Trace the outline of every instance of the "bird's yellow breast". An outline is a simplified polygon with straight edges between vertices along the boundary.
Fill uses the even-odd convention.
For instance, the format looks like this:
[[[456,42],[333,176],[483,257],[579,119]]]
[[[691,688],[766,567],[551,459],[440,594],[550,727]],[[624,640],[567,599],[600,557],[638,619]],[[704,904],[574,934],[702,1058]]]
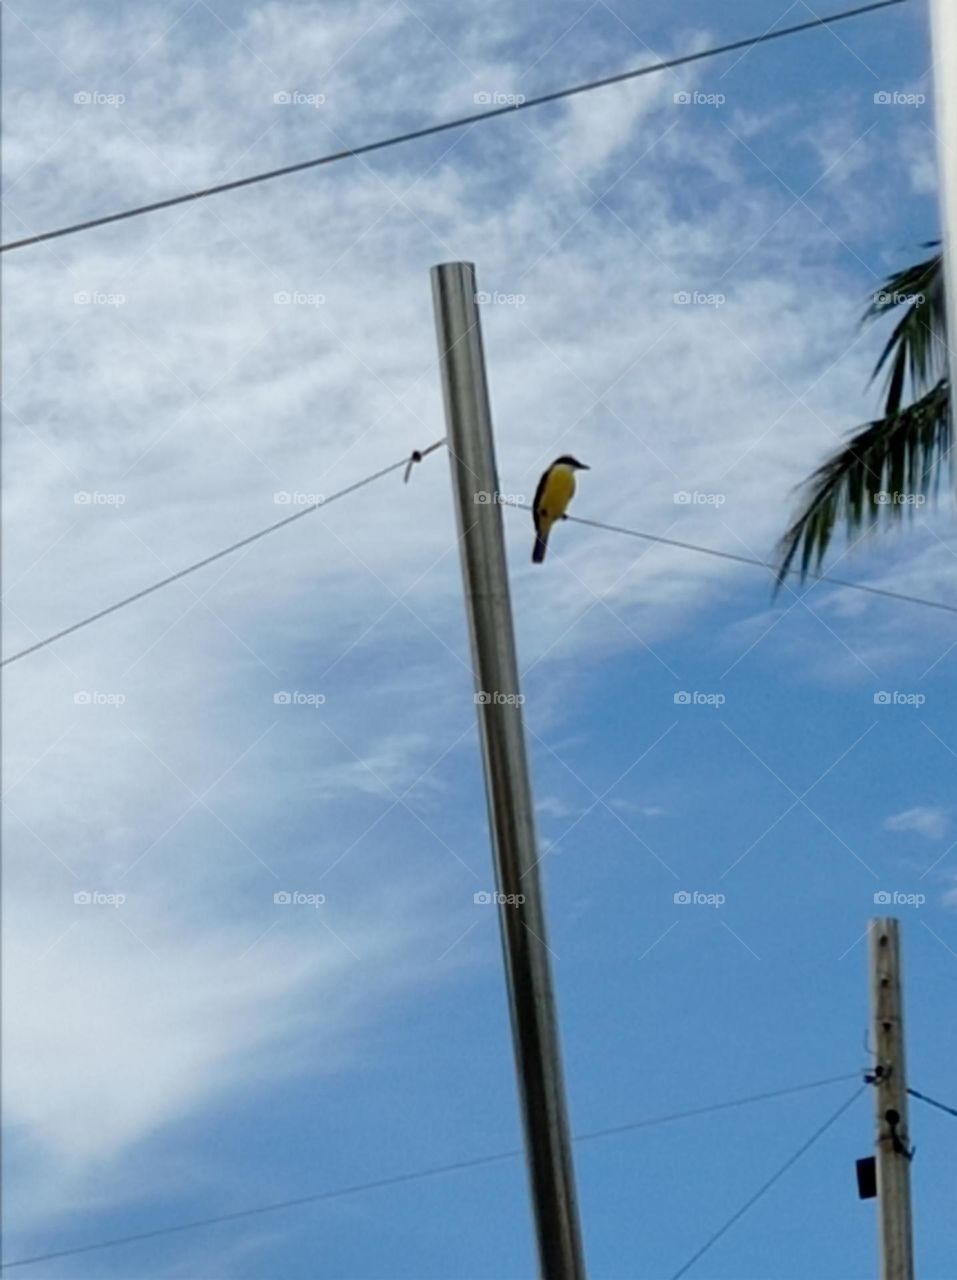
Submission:
[[[544,512],[548,518],[554,520],[564,513],[574,494],[576,483],[573,469],[566,466],[554,466],[549,473],[539,505],[539,510]]]

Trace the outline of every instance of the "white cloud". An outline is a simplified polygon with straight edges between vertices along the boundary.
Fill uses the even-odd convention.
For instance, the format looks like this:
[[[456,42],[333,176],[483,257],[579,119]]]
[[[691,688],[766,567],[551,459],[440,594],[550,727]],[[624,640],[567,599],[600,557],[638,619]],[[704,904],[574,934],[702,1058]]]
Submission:
[[[897,832],[915,832],[929,839],[935,840],[942,839],[949,828],[949,820],[946,810],[939,807],[917,806],[886,818],[884,825],[885,829]]]
[[[872,352],[851,343],[859,278],[833,269],[834,242],[811,218],[790,224],[785,242],[766,235],[782,206],[744,176],[743,153],[725,133],[697,158],[699,113],[673,106],[674,80],[645,83],[513,121],[309,173],[10,256],[6,269],[6,563],[9,651],[286,514],[275,492],[329,493],[444,434],[427,268],[452,256],[476,260],[482,286],[525,295],[524,304],[483,310],[503,489],[529,494],[545,461],[570,446],[593,465],[580,490],[579,512],[728,549],[766,554],[782,524],[783,496],[855,420]],[[483,831],[428,832],[459,743],[475,764],[474,712],[446,458],[433,454],[405,487],[396,475],[10,669],[7,682],[9,917],[20,922],[7,959],[7,1116],[21,1136],[27,1201],[56,1169],[62,1178],[38,1204],[66,1203],[102,1155],[120,1162],[154,1134],[243,1082],[250,1062],[281,1049],[292,1071],[308,1035],[318,1035],[321,1062],[339,1066],[352,1027],[375,1017],[398,975],[426,982],[421,937],[394,924],[411,879],[440,895],[487,857]],[[462,95],[463,67],[409,14],[270,3],[233,21],[251,51],[224,33],[196,42],[187,18],[148,52],[138,23],[103,16],[61,29],[52,10],[39,33],[92,87],[101,66],[137,64],[123,108],[73,107],[74,80],[23,35],[14,66],[27,82],[38,57],[50,89],[14,100],[8,114],[9,235],[183,189],[184,185],[299,159],[424,117]],[[524,666],[657,643],[734,581],[734,566],[569,526],[556,531],[548,577],[530,570],[528,514],[505,512]],[[275,928],[241,956],[271,922],[273,889],[331,867],[329,894],[344,902],[336,933],[376,964],[352,1002],[337,1000],[349,953],[334,940],[301,949]],[[465,92],[517,83],[490,22],[456,47],[476,72]],[[114,916],[72,906],[75,888],[123,885],[131,901]],[[606,183],[647,151],[601,209],[552,153],[587,180]],[[276,89],[329,90],[328,112],[273,104]],[[322,708],[275,707],[276,690],[321,691]],[[721,492],[723,506],[676,506],[676,490]],[[77,706],[77,690],[122,693],[122,706]],[[674,303],[684,289],[727,295],[719,308]],[[76,305],[80,289],[123,294],[121,306]],[[76,504],[78,490],[122,494],[122,506]],[[276,304],[280,290],[324,295],[319,305]],[[855,644],[875,632],[870,613],[852,621]],[[301,1006],[325,1010],[314,1032],[298,1020]],[[542,716],[560,718],[559,693],[544,691]],[[144,18],[154,39],[168,24],[158,10]],[[596,52],[582,31],[572,43],[585,61]],[[541,812],[557,817],[561,798],[545,797]]]

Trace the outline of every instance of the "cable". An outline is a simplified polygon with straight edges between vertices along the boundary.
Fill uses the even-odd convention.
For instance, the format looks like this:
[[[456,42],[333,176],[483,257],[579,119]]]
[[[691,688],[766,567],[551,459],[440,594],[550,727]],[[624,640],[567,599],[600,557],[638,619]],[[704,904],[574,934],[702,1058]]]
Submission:
[[[659,535],[655,535],[633,529],[569,515],[564,518],[570,522],[703,554],[739,563],[764,568],[777,575],[776,566],[760,559],[723,551]],[[956,605],[842,579],[829,575],[807,574],[811,580],[830,584],[908,603],[920,605],[952,613],[957,613]],[[528,511],[532,509],[528,504],[520,503],[499,497],[500,504]],[[787,574],[800,576],[800,569],[790,569]]]
[[[809,1083],[745,1097],[725,1102],[645,1120],[636,1121],[575,1135],[572,1140],[576,1142],[582,1142],[656,1125],[695,1117],[760,1101],[772,1099],[795,1093],[811,1090],[831,1084],[859,1078],[861,1072],[854,1072],[818,1080]]]
[[[11,664],[94,622],[115,612],[270,534],[395,471],[421,459],[444,443],[444,438],[423,450],[388,466],[326,498],[264,528],[108,606],[0,661],[0,667]]]
[[[912,1088],[908,1087],[906,1091],[908,1094],[925,1102],[932,1106],[941,1110],[953,1116],[957,1117],[957,1109],[951,1107],[927,1096]]]
[[[815,1132],[759,1189],[736,1213],[724,1223],[687,1262],[674,1273],[670,1280],[679,1280],[710,1247],[722,1236],[764,1195],[838,1119],[857,1099],[869,1087],[866,1082],[830,1116]]]
[[[2,1264],[2,1269],[9,1269],[135,1242],[335,1198],[370,1190],[378,1189],[520,1157],[523,1153],[522,1148],[507,1151],[375,1180],[279,1202],[197,1220],[39,1255],[34,1255]],[[709,1112],[775,1098],[859,1077],[860,1072],[854,1072],[729,1101],[577,1135],[571,1140],[583,1142],[631,1130],[698,1116]]]
[[[877,0],[866,5],[697,52],[654,63],[635,69],[523,100],[519,102],[464,116],[315,158],[134,207],[120,212],[86,220],[0,245],[0,252],[21,248],[259,183],[430,136],[569,97],[723,54],[752,47],[788,36],[900,4],[907,0]]]
[[[421,451],[419,458],[414,454],[326,498],[322,503],[314,504],[208,556],[161,580],[1,660],[0,667],[7,666],[100,619],[246,546],[336,500],[402,467],[407,468],[442,444],[444,439]],[[575,516],[565,516],[570,522],[629,536],[775,572],[775,567],[768,562],[671,538]],[[812,580],[887,598],[957,614],[955,605],[825,575],[810,574]],[[500,504],[531,511],[528,505],[501,498]],[[794,569],[789,574],[799,574],[800,570]]]

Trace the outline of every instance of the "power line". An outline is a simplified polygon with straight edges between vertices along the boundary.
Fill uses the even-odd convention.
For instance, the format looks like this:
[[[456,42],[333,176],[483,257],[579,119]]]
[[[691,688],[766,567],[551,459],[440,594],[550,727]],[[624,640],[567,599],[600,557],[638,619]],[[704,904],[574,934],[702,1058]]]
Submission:
[[[709,1249],[774,1185],[837,1120],[857,1099],[869,1087],[866,1082],[830,1116],[815,1132],[761,1187],[753,1196],[706,1241],[688,1261],[673,1274],[670,1280],[679,1280],[703,1255]]]
[[[1,660],[0,667],[9,665],[109,615],[323,507],[402,467],[408,467],[441,445],[443,440],[409,458],[405,458],[312,505],[210,555],[91,615]],[[768,570],[776,573],[775,566],[766,561],[663,536],[580,517],[568,515],[566,519],[574,523]],[[811,580],[956,614],[957,606],[944,602],[893,591],[831,576],[810,574]],[[530,506],[501,498],[501,504],[523,510],[531,510]],[[789,575],[800,574],[799,570],[788,570]]]
[[[951,1107],[933,1099],[915,1089],[909,1087],[905,1090],[908,1094],[925,1102],[932,1106],[945,1112],[953,1116],[957,1117],[957,1109]]]
[[[568,521],[610,532],[621,534],[718,558],[765,569],[777,575],[777,567],[771,563],[757,558],[720,550],[660,535],[656,535],[633,529],[570,515],[565,517]],[[957,605],[912,595],[839,578],[830,575],[808,574],[810,580],[829,584],[903,602],[919,605],[957,614]],[[529,511],[530,505],[499,498],[502,504]],[[801,576],[800,569],[790,569],[787,574]]]
[[[388,466],[311,505],[260,530],[82,619],[0,661],[0,666],[9,665],[127,606],[268,535],[401,468],[411,466],[445,442],[440,440],[427,448]]]
[[[300,162],[134,207],[120,212],[86,220],[0,245],[0,252],[21,248],[270,180],[445,132],[619,83],[723,54],[751,47],[903,3],[907,0],[877,0],[872,3],[701,51],[649,64],[642,67],[526,99],[520,102],[464,116]]]
[[[97,1242],[90,1244],[22,1258],[2,1264],[4,1270],[113,1247],[332,1199],[371,1190],[380,1189],[444,1174],[470,1169],[519,1157],[524,1153],[517,1148],[506,1151],[374,1180],[265,1205]],[[696,1117],[708,1113],[806,1091],[859,1077],[860,1072],[853,1072],[667,1115],[639,1120],[577,1135],[572,1141],[583,1142],[638,1129]]]

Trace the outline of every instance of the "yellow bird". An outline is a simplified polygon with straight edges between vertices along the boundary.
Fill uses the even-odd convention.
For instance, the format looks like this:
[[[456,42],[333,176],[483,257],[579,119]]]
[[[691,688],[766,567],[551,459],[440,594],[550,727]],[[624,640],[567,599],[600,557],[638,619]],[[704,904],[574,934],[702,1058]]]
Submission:
[[[563,518],[576,489],[575,471],[591,469],[570,455],[563,455],[554,461],[541,476],[533,501],[533,517],[536,534],[536,540],[532,556],[533,563],[540,563],[544,560],[550,531],[554,522]]]

